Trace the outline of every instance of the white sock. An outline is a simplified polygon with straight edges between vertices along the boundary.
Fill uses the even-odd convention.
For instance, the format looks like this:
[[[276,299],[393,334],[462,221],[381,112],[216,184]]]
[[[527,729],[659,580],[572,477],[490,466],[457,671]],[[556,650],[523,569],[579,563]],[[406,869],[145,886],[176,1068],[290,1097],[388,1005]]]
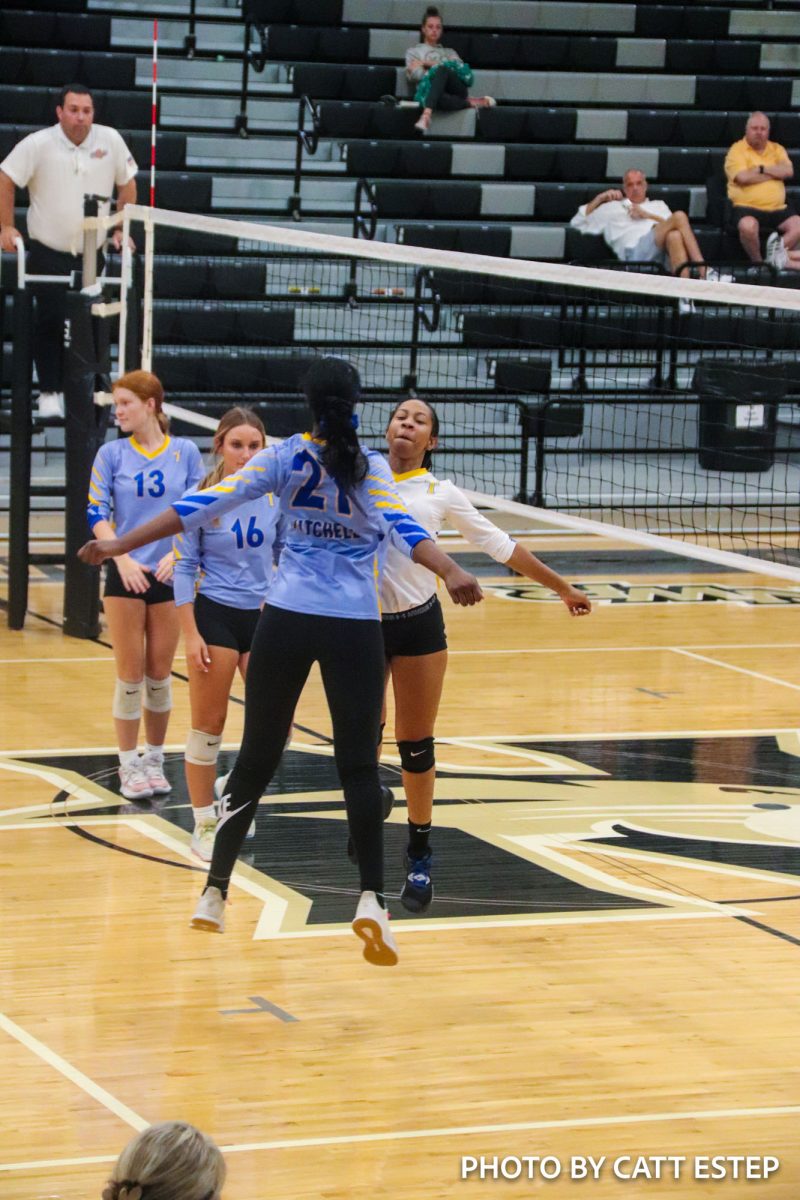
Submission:
[[[195,825],[198,826],[216,823],[217,817],[215,806],[213,804],[208,806],[194,807],[193,810]]]
[[[164,754],[164,748],[163,744],[159,745],[152,745],[146,741],[144,753],[148,756],[155,758],[159,762],[163,762]]]
[[[118,755],[121,766],[127,766],[136,762],[139,756],[138,749],[135,749],[126,751],[120,750]]]

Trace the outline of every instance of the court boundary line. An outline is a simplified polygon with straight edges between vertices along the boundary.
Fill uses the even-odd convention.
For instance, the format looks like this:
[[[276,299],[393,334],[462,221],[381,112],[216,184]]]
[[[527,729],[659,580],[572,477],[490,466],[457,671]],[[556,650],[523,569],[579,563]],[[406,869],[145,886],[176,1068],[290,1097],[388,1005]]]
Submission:
[[[651,653],[655,650],[750,649],[779,649],[800,648],[800,643],[785,642],[771,643],[698,643],[683,647],[665,645],[530,647],[494,649],[449,649],[450,656],[485,656],[604,653]],[[113,655],[103,656],[94,656],[0,658],[0,665],[44,665],[78,663],[114,663]],[[176,653],[173,661],[185,661],[185,654]]]
[[[571,742],[663,739],[706,738],[766,737],[800,732],[800,719],[797,725],[761,728],[713,729],[692,729],[613,731],[592,730],[566,733],[541,731],[510,734],[484,733],[480,735],[482,740],[496,742],[545,741]],[[74,747],[37,747],[0,749],[0,758],[55,757],[69,757],[90,754],[118,755],[117,745]],[[165,753],[184,753],[185,742],[165,744]],[[462,740],[472,741],[472,737],[454,735],[441,739],[453,744],[460,744]],[[222,742],[222,751],[238,750],[241,742]],[[307,747],[309,743],[290,742],[288,750],[300,745]],[[327,744],[313,749],[325,749]]]
[[[793,690],[800,691],[800,685],[729,663],[703,655],[698,654],[691,650],[675,647],[668,647],[672,652],[701,662],[728,670],[778,686],[782,686]]]
[[[3,1013],[0,1013],[0,1029],[47,1064],[121,1120],[139,1132],[151,1124],[96,1082],[40,1040],[32,1035]]]
[[[349,1134],[228,1144],[220,1144],[223,1154],[233,1154],[264,1151],[276,1151],[389,1142],[523,1132],[622,1127],[633,1125],[662,1124],[671,1122],[746,1119],[800,1115],[800,1105],[642,1113],[502,1123],[388,1131],[362,1134]],[[94,1156],[81,1159],[67,1158],[15,1163],[0,1163],[0,1172],[22,1171],[70,1165],[90,1165],[116,1161],[116,1156]]]

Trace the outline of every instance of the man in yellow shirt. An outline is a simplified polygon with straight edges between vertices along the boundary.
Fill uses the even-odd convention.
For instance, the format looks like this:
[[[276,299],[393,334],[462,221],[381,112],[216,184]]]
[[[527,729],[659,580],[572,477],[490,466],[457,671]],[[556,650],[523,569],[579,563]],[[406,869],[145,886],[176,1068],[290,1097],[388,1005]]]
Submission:
[[[793,178],[794,169],[784,147],[769,140],[770,122],[764,112],[753,112],[747,121],[744,138],[731,146],[725,159],[725,171],[728,182],[728,196],[731,203],[731,229],[737,234],[748,257],[755,263],[761,263],[760,233],[768,231],[767,259],[779,267],[789,266],[789,253],[800,240],[800,217],[786,202],[785,180]]]

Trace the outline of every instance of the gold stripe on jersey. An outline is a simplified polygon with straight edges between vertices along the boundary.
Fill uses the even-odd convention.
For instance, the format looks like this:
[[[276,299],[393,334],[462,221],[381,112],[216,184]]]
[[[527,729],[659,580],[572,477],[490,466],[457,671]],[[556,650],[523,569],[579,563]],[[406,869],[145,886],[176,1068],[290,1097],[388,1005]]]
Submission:
[[[396,482],[402,481],[419,476],[425,475],[429,473],[427,468],[423,467],[400,473],[393,472],[393,477]]]
[[[133,449],[148,459],[153,459],[165,451],[170,444],[171,440],[169,436],[165,436],[164,440],[160,446],[154,451],[148,451],[138,443],[132,434],[128,441]]]

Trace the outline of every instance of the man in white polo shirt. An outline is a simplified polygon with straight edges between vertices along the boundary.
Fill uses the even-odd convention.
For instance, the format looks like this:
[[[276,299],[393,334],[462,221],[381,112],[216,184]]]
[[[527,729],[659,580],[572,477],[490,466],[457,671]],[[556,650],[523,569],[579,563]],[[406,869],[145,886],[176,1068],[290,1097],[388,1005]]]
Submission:
[[[30,201],[27,217],[29,239],[27,269],[31,274],[67,275],[82,266],[84,194],[112,197],[116,188],[116,210],[136,201],[136,163],[120,134],[112,128],[94,124],[94,107],[91,94],[83,85],[71,84],[62,90],[56,112],[58,124],[23,137],[0,165],[0,248],[12,253],[20,234],[14,226],[15,187],[28,188]],[[66,288],[42,285],[32,288],[36,296],[36,315],[33,336],[34,357],[40,389],[39,416],[63,416],[63,338]],[[121,230],[115,230],[113,242],[119,248]]]
[[[610,189],[600,193],[580,208],[570,225],[588,234],[602,234],[609,247],[620,261],[659,262],[675,274],[688,262],[703,263],[703,256],[685,213],[680,211],[673,213],[663,201],[647,200],[647,180],[643,172],[637,169],[630,169],[624,174],[622,190]],[[706,279],[706,270],[704,266],[699,269],[699,276]]]

